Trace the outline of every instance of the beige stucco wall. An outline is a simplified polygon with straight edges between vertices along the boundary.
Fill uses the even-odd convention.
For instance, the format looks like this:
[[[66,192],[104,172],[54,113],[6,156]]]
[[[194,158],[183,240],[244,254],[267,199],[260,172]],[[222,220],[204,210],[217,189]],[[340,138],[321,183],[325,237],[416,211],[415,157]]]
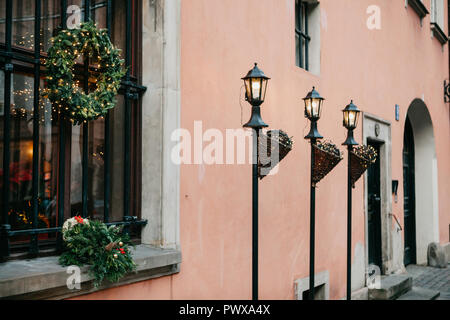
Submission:
[[[404,125],[408,107],[415,98],[423,98],[429,109],[434,127],[438,176],[439,240],[448,243],[450,218],[450,180],[442,177],[450,177],[450,143],[449,105],[443,102],[443,81],[448,78],[448,49],[431,36],[429,16],[424,19],[422,28],[419,19],[413,10],[405,8],[404,1],[380,0],[321,0],[321,51],[320,76],[313,75],[295,66],[294,15],[294,0],[181,0],[181,126],[193,132],[194,121],[202,120],[204,129],[217,128],[225,133],[225,128],[241,128],[241,110],[239,102],[242,84],[240,80],[256,61],[271,79],[266,100],[262,108],[263,119],[274,129],[282,128],[295,138],[295,148],[282,163],[278,174],[260,182],[260,299],[294,299],[294,281],[308,276],[309,250],[309,145],[303,138],[309,128],[301,100],[314,84],[326,101],[319,127],[320,134],[340,146],[346,133],[342,126],[341,110],[353,98],[359,109],[391,122],[392,179],[400,181],[397,203],[392,203],[392,212],[403,222],[402,154]],[[251,169],[249,165],[182,165],[180,169],[179,238],[183,257],[180,274],[100,292],[82,298],[153,299],[251,299]],[[318,186],[316,212],[316,272],[329,271],[330,299],[339,299],[345,296],[346,266],[346,164],[345,160]],[[353,245],[365,244],[364,185],[360,179],[353,194]],[[374,4],[381,8],[381,30],[369,30],[366,25],[368,7]],[[250,107],[242,100],[244,122],[250,116]],[[395,121],[394,104],[400,104],[400,121]],[[356,130],[356,139],[362,143],[362,126]],[[360,279],[362,270],[358,267],[356,279]],[[429,8],[431,0],[424,0],[425,5]]]

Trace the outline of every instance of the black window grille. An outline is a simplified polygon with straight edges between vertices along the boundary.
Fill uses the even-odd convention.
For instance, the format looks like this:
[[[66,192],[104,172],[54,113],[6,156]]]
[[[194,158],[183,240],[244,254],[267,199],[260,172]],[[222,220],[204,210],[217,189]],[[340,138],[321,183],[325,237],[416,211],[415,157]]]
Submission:
[[[139,228],[148,222],[140,218],[140,185],[139,174],[141,94],[147,89],[139,84],[141,9],[141,0],[0,0],[0,49],[0,153],[3,159],[1,168],[0,255],[0,260],[56,253],[61,249],[62,239],[60,230],[65,219],[75,215],[102,220],[107,224],[124,225],[124,231],[139,236]],[[122,82],[117,99],[119,104],[104,118],[74,128],[67,119],[61,118],[57,108],[41,97],[40,92],[44,87],[46,51],[50,45],[50,38],[60,30],[67,28],[67,19],[71,17],[70,8],[73,4],[80,8],[83,21],[94,20],[101,28],[107,28],[114,44],[120,48],[128,70]],[[78,62],[73,72],[80,86],[88,93],[93,84],[89,81],[95,73],[92,62],[85,58]]]
[[[309,70],[309,44],[311,39],[308,33],[308,3],[300,0],[296,0],[295,13],[295,24],[296,46],[296,64],[297,66],[306,70]]]

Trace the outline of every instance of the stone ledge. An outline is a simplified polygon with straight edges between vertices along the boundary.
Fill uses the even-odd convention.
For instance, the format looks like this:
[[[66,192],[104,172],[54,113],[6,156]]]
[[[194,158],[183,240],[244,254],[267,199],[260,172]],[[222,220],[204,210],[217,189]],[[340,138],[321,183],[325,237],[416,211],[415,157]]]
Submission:
[[[431,22],[431,27],[434,37],[436,37],[441,44],[444,45],[447,43],[449,39],[445,33],[438,24],[433,22],[432,24]]]
[[[117,283],[110,283],[105,280],[105,284],[96,289],[92,285],[93,278],[89,275],[87,266],[81,268],[81,290],[71,290],[67,288],[66,282],[70,274],[67,273],[67,268],[63,267],[58,264],[58,257],[47,257],[28,260],[22,260],[0,263],[0,299],[62,299],[89,293],[105,289],[133,283],[180,272],[179,271],[179,265],[181,262],[181,252],[177,250],[166,250],[153,248],[143,245],[138,245],[133,252],[133,258],[137,265],[136,272],[131,273],[124,277]]]
[[[413,280],[411,276],[402,274],[397,275],[393,274],[394,275],[382,276],[380,283],[376,288],[369,288],[368,292],[369,300],[394,300],[405,293],[411,290]]]

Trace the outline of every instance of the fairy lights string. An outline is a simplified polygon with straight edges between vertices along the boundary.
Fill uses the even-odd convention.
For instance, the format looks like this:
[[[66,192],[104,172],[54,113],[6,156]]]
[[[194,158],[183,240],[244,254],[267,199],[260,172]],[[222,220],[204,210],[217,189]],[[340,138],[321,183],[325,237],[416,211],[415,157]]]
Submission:
[[[120,86],[121,79],[125,74],[126,70],[122,68],[124,60],[120,59],[120,50],[114,47],[105,29],[99,30],[93,22],[81,23],[80,29],[63,30],[55,37],[51,39],[52,46],[49,50],[46,65],[48,69],[47,86],[43,94],[54,104],[58,105],[59,111],[75,125],[80,124],[103,117],[109,109],[114,107],[116,102],[115,97]],[[72,69],[76,60],[82,55],[91,58],[95,58],[97,63],[93,69],[99,72],[98,77],[91,79],[91,83],[95,84],[96,88],[92,93],[85,94],[73,79]]]

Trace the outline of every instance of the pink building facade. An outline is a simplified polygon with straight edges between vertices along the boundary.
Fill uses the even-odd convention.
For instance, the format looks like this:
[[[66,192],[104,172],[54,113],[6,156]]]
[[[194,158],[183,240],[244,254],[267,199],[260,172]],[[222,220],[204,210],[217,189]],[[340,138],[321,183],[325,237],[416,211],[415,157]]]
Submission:
[[[426,263],[427,245],[432,242],[449,243],[450,205],[448,198],[450,167],[450,143],[449,105],[443,101],[443,83],[448,77],[448,45],[443,45],[432,33],[429,14],[422,19],[413,9],[402,1],[378,1],[373,8],[373,1],[320,1],[313,31],[320,49],[315,62],[315,74],[296,66],[295,15],[295,1],[212,1],[190,0],[180,2],[180,38],[181,42],[180,81],[180,126],[194,133],[194,121],[202,121],[204,130],[216,128],[222,131],[240,127],[242,123],[239,99],[243,109],[243,120],[250,116],[250,108],[242,99],[241,78],[256,60],[271,80],[261,114],[271,128],[282,128],[295,138],[294,149],[280,165],[279,173],[260,182],[260,299],[295,299],[295,281],[309,276],[309,147],[305,137],[309,125],[304,116],[302,99],[314,85],[326,99],[319,128],[322,135],[339,146],[345,139],[345,130],[342,126],[341,111],[352,98],[364,113],[355,135],[358,142],[367,144],[367,139],[376,139],[375,126],[380,127],[381,152],[382,218],[381,232],[382,268],[384,274],[404,272],[404,233],[399,226],[404,230],[403,150],[406,118],[410,115],[416,143],[416,169],[424,172],[416,172],[416,237],[417,263]],[[251,295],[251,175],[250,165],[219,165],[193,164],[180,167],[179,226],[182,261],[178,274],[90,295],[81,298],[218,299],[249,299]],[[339,299],[345,296],[346,266],[346,166],[344,161],[320,183],[317,191],[316,250],[316,274],[328,272],[329,299]],[[367,175],[355,185],[353,207],[353,291],[364,287],[368,262]],[[397,201],[392,193],[391,180],[399,180]],[[447,30],[447,12],[445,4],[443,29]],[[395,118],[395,105],[399,106],[399,120]],[[424,1],[425,6],[431,11],[431,1]]]
[[[149,221],[140,235],[142,245],[155,250],[157,256],[167,253],[172,260],[156,268],[172,267],[121,283],[117,286],[84,291],[63,297],[78,299],[251,299],[252,244],[251,239],[252,185],[250,165],[227,160],[231,149],[227,150],[227,129],[239,130],[250,116],[250,105],[245,102],[242,78],[256,61],[270,79],[266,99],[261,108],[262,117],[271,129],[282,129],[294,138],[294,148],[280,164],[277,173],[261,180],[259,184],[259,298],[279,300],[302,299],[302,292],[308,289],[309,265],[309,213],[310,145],[304,138],[309,129],[309,121],[305,118],[302,98],[315,86],[325,100],[318,127],[325,140],[331,140],[344,154],[344,160],[318,184],[316,195],[316,280],[323,299],[342,299],[346,295],[347,177],[347,152],[342,144],[347,136],[342,124],[342,110],[352,99],[362,112],[355,137],[358,143],[374,145],[380,154],[376,169],[365,174],[356,184],[353,195],[352,256],[352,292],[364,292],[370,265],[378,265],[382,275],[405,273],[405,264],[426,264],[428,245],[438,243],[444,247],[450,242],[450,105],[444,101],[444,82],[449,80],[448,1],[423,0],[426,13],[417,1],[387,0],[308,0],[302,17],[307,19],[308,28],[302,27],[309,37],[307,49],[296,41],[296,0],[160,0],[142,2],[141,84],[148,87],[142,98],[141,161],[141,216]],[[173,160],[180,142],[174,132],[180,128],[183,138],[190,137],[193,149],[183,149],[184,162],[179,165]],[[222,136],[224,142],[215,149],[215,163],[196,158],[199,148],[205,149]],[[248,151],[250,139],[244,147]]]

